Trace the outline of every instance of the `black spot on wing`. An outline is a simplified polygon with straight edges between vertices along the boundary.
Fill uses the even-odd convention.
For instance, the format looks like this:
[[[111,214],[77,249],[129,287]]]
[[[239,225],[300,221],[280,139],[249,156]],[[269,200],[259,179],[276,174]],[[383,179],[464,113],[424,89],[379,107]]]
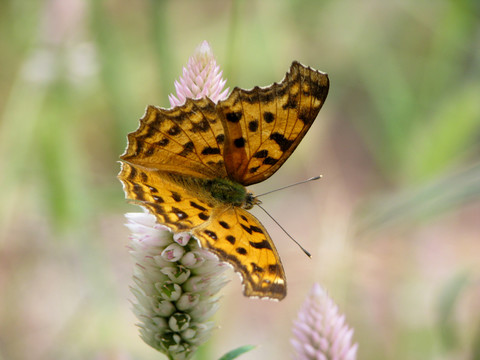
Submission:
[[[157,141],[155,144],[161,147],[164,147],[168,145],[170,141],[168,138],[164,138],[164,139]]]
[[[136,145],[131,147],[134,147],[135,149],[134,153],[138,154],[143,152],[144,145],[143,143],[136,140],[132,140],[132,145],[133,143]]]
[[[131,190],[135,194],[137,199],[143,200],[145,198],[145,194],[143,190],[142,186],[136,183],[133,183]]]
[[[258,96],[261,103],[269,103],[275,100],[273,89],[268,89],[268,91],[262,90],[264,91],[259,92]]]
[[[154,187],[147,185],[149,189],[152,193],[158,193],[158,189],[157,189]]]
[[[173,125],[167,132],[169,135],[174,136],[178,135],[181,131],[180,127],[177,125]]]
[[[190,201],[190,205],[195,208],[201,211],[205,211],[207,209],[202,206],[193,201]]]
[[[259,242],[257,242],[249,241],[249,244],[253,247],[257,249],[272,249],[270,243],[266,240],[264,239],[263,241]]]
[[[320,82],[312,81],[310,82],[311,94],[318,100],[319,100],[323,101],[327,95],[326,95],[328,91],[328,80],[326,85],[322,85]]]
[[[266,158],[268,155],[268,150],[264,149],[264,150],[257,151],[253,156],[255,158]]]
[[[269,165],[273,165],[277,163],[278,161],[278,159],[273,158],[269,156],[270,157],[265,158],[263,162],[263,164]]]
[[[242,112],[230,112],[225,114],[227,121],[234,123],[238,123],[242,117]]]
[[[149,146],[145,151],[145,155],[147,156],[151,156],[153,155],[155,151],[153,147],[151,146]]]
[[[206,214],[202,212],[203,213],[199,213],[198,216],[200,219],[205,221],[209,219],[209,216]]]
[[[298,105],[297,100],[295,97],[292,97],[290,96],[287,101],[288,102],[281,107],[285,110],[288,109],[293,109],[297,108]]]
[[[237,253],[242,255],[246,255],[247,253],[246,249],[242,247],[239,247],[235,249]]]
[[[174,214],[177,215],[178,218],[182,220],[188,218],[188,215],[183,211],[175,207],[171,207],[173,208],[171,209]]]
[[[219,224],[225,229],[230,229],[230,226],[228,225],[229,224],[223,221],[219,221]]]
[[[304,124],[309,125],[315,120],[315,117],[310,116],[310,112],[308,110],[302,109],[299,114],[298,117]]]
[[[252,229],[251,231],[250,227],[243,225],[245,224],[240,224],[243,229],[251,235],[252,233]]]
[[[202,151],[201,154],[204,155],[209,155],[220,154],[220,149],[218,148],[209,147],[205,147]]]
[[[269,265],[268,266],[268,272],[272,274],[274,274],[278,273],[279,269],[279,268],[278,264],[271,264]]]
[[[181,113],[177,115],[170,115],[172,120],[175,122],[180,123],[182,123],[185,119],[188,116],[184,113]],[[157,114],[157,119],[155,120],[158,120],[158,115],[159,117],[160,113]]]
[[[216,241],[218,239],[216,233],[210,230],[204,230],[204,233],[212,239]]]
[[[130,172],[127,177],[127,180],[132,180],[136,177],[137,173],[137,171],[134,167],[130,167]]]
[[[182,198],[181,195],[176,192],[172,191],[171,190],[172,199],[173,197],[174,201],[179,202],[183,199]]]
[[[275,117],[273,113],[267,111],[266,110],[263,114],[264,121],[267,123],[270,123],[274,121],[275,119]]]
[[[259,126],[258,120],[253,120],[249,122],[248,127],[251,132],[256,132],[258,130],[258,126]]]
[[[263,233],[262,229],[254,225],[251,225],[250,228],[253,232],[262,233]]]
[[[293,143],[293,141],[291,140],[286,139],[283,135],[277,132],[275,132],[271,134],[269,138],[274,141],[278,144],[282,152],[284,152],[288,150]]]
[[[177,154],[180,156],[185,156],[191,153],[192,153],[193,149],[194,149],[194,145],[192,141],[190,141],[183,145],[184,149],[179,153]]]
[[[245,139],[242,137],[240,137],[234,140],[234,145],[238,148],[243,148],[245,145]]]
[[[264,269],[257,265],[256,263],[252,262],[250,264],[252,267],[252,272],[256,273],[260,273],[264,272]]]
[[[210,126],[208,120],[204,118],[200,122],[196,123],[193,123],[192,127],[190,130],[195,133],[201,132],[205,132],[209,130],[210,128]]]

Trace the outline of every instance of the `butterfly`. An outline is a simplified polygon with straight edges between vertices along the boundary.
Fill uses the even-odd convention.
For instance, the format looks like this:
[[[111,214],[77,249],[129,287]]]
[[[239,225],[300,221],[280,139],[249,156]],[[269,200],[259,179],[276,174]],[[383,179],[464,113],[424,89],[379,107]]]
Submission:
[[[123,184],[126,197],[148,209],[156,218],[158,222],[167,226],[174,232],[188,232],[198,239],[202,247],[210,250],[222,261],[229,262],[242,277],[244,296],[282,300],[286,295],[286,278],[279,255],[271,238],[259,220],[247,211],[260,201],[244,187],[261,182],[274,174],[293,152],[312,124],[325,100],[329,89],[328,75],[294,61],[281,82],[265,87],[256,87],[250,90],[235,88],[226,99],[215,104],[209,98],[187,99],[184,105],[170,109],[148,106],[137,130],[128,135],[128,146],[122,157],[121,171],[118,176]]]

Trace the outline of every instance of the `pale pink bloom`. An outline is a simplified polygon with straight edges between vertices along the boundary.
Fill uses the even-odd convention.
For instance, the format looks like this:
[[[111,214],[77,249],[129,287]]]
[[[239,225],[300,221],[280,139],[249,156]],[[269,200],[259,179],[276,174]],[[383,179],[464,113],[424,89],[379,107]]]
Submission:
[[[215,58],[208,42],[206,40],[198,46],[193,55],[188,61],[187,66],[183,68],[183,75],[175,82],[176,96],[173,94],[169,95],[169,100],[172,107],[183,105],[187,98],[198,99],[208,97],[215,103],[226,98],[229,92],[228,88],[224,90],[226,80],[222,78],[222,72],[216,62]]]
[[[294,360],[355,360],[358,346],[358,344],[352,344],[353,329],[349,328],[345,321],[345,315],[340,314],[337,306],[320,285],[315,283],[312,289],[298,314],[297,320],[294,323],[293,331],[294,337],[291,341],[295,351]]]

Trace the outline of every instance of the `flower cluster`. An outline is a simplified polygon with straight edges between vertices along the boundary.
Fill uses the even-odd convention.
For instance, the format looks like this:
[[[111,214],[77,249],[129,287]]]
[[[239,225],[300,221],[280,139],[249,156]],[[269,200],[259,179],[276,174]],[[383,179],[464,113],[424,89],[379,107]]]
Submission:
[[[345,322],[345,316],[340,314],[337,306],[322,287],[315,283],[311,291],[299,312],[297,320],[295,321],[293,331],[294,337],[291,341],[296,353],[294,358],[297,360],[355,360],[358,346],[357,344],[352,345],[353,328],[351,330]]]
[[[130,251],[136,262],[134,274],[134,284],[131,289],[137,301],[134,305],[134,312],[139,320],[140,334],[143,340],[152,347],[167,355],[171,359],[188,359],[195,351],[197,347],[207,340],[214,325],[206,320],[218,309],[216,294],[226,282],[223,272],[227,267],[218,261],[215,256],[200,247],[197,241],[185,233],[173,234],[165,227],[157,223],[153,215],[146,213],[129,213],[125,215],[128,220],[127,227],[131,230],[130,243]]]

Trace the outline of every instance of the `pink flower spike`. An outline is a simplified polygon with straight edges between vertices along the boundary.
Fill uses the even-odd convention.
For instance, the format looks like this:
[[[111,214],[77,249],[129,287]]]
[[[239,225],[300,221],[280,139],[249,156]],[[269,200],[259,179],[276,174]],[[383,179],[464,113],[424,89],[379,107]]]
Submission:
[[[299,312],[297,319],[294,323],[293,332],[294,336],[291,341],[295,351],[294,359],[299,360],[316,360],[320,359],[331,360],[355,360],[358,346],[358,344],[352,344],[353,330],[345,322],[345,316],[338,313],[338,307],[319,284],[315,283],[312,289]]]
[[[186,67],[183,68],[182,75],[175,83],[176,97],[173,93],[169,95],[169,100],[172,107],[180,106],[184,104],[187,98],[198,99],[208,97],[215,103],[226,98],[228,94],[229,89],[224,89],[226,82],[222,77],[222,72],[216,62],[215,58],[208,42],[204,41],[198,46],[193,55],[189,60]]]

